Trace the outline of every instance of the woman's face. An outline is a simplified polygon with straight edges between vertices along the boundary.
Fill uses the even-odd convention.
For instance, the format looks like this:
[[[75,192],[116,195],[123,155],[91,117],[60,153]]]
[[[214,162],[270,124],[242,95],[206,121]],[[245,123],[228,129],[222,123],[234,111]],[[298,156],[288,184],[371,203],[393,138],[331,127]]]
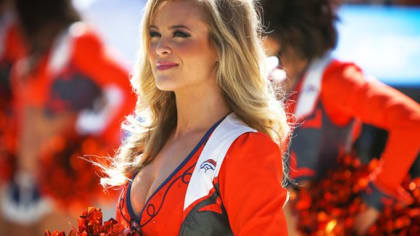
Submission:
[[[215,70],[217,59],[217,53],[210,42],[209,35],[209,30],[205,20],[205,16],[202,9],[192,1],[186,0],[180,0],[178,1],[166,1],[160,4],[155,13],[150,26],[149,25],[150,42],[148,50],[148,58],[152,68],[152,72],[157,86],[160,90],[174,91],[186,88],[195,88],[204,84],[210,83],[214,83],[216,76]]]

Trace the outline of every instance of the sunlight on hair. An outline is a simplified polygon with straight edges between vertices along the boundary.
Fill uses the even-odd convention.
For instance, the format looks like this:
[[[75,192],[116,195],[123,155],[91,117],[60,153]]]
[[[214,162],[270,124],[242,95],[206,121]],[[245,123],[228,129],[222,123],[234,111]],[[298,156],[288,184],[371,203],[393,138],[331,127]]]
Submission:
[[[112,176],[112,178],[106,180],[102,178],[99,183],[103,186],[119,186],[129,180],[122,172],[116,169],[110,169],[106,171],[108,175],[108,176]]]
[[[275,56],[270,56],[265,59],[265,70],[268,74],[275,69],[276,69],[279,63],[279,59]]]

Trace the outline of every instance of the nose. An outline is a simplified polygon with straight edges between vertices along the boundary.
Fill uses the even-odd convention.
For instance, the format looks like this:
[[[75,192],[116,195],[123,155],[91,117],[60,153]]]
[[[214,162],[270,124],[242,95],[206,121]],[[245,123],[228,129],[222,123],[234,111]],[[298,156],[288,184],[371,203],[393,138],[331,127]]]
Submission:
[[[164,56],[170,54],[172,51],[170,47],[162,40],[160,40],[156,46],[156,51],[157,55],[162,56]]]

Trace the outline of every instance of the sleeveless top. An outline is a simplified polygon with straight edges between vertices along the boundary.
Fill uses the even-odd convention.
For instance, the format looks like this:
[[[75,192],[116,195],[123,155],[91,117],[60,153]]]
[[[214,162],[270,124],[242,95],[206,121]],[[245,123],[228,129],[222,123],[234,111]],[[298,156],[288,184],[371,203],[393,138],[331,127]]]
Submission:
[[[131,206],[130,192],[131,182],[127,183],[123,188],[117,208],[117,219],[127,227],[131,227],[143,235],[236,235],[253,235],[257,232],[262,232],[266,231],[264,235],[287,235],[287,229],[282,210],[287,194],[286,190],[281,186],[282,176],[281,156],[278,148],[269,137],[249,129],[237,137],[228,147],[227,153],[221,159],[211,155],[202,158],[201,154],[205,152],[206,146],[211,148],[209,137],[215,135],[215,130],[227,122],[237,120],[230,115],[210,128],[193,150],[165,181],[159,186],[146,202],[140,214],[136,215]],[[201,178],[192,177],[198,172],[205,175],[213,173],[217,173],[208,181]],[[272,185],[270,192],[259,197],[261,193],[260,188]],[[264,148],[263,153],[258,154],[257,148]],[[264,211],[264,217],[259,217],[259,211]],[[226,139],[218,139],[221,143]],[[194,182],[199,184],[194,186]],[[254,164],[258,160],[258,164]]]

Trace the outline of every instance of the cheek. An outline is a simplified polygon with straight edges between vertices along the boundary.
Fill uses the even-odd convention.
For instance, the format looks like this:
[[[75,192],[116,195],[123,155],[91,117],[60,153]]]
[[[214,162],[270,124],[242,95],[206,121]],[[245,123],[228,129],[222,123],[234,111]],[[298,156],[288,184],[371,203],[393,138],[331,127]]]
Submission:
[[[200,55],[200,51],[204,50],[203,49],[201,45],[199,43],[195,42],[187,42],[185,43],[179,43],[177,46],[179,54],[184,60],[196,60],[196,59],[201,57]]]
[[[210,67],[216,60],[214,50],[210,48],[208,43],[207,42],[197,41],[199,42],[194,42],[189,44],[181,45],[180,45],[179,49],[181,50],[178,52],[182,53],[182,57],[184,61],[187,65],[192,71],[201,70],[205,67]]]
[[[147,58],[151,63],[154,59],[155,61],[156,55],[156,45],[151,43],[148,47],[148,51],[146,53]]]

